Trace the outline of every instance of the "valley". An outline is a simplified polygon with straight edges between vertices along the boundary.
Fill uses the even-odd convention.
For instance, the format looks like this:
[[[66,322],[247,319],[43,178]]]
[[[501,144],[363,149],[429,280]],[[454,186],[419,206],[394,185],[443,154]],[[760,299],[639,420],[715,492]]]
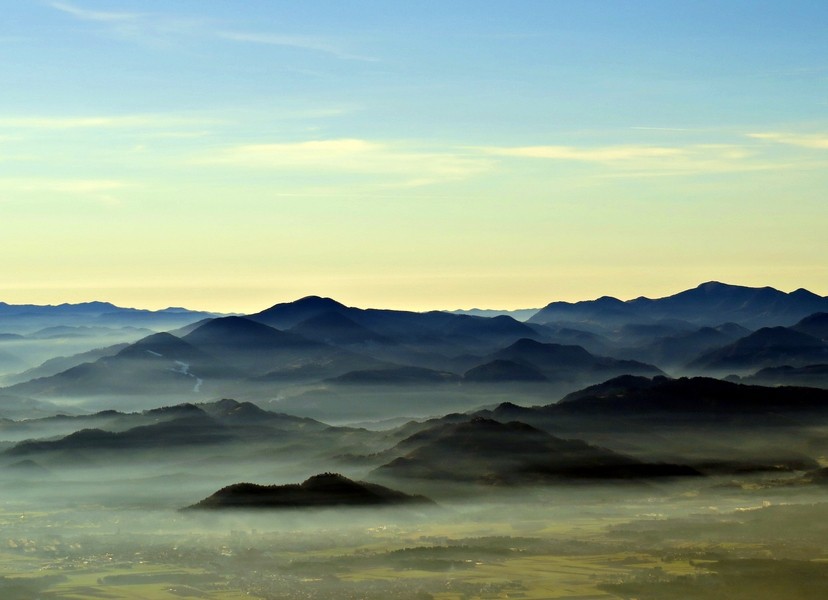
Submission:
[[[4,599],[55,598],[404,598],[452,600],[485,598],[640,599],[823,598],[828,588],[826,517],[828,513],[828,385],[821,377],[826,336],[822,299],[810,295],[706,284],[673,297],[628,306],[604,299],[576,307],[553,304],[523,323],[510,317],[356,309],[325,298],[309,297],[249,315],[190,315],[193,320],[131,340],[107,330],[107,344],[59,358],[60,344],[43,364],[4,374],[7,385],[0,392],[0,594]],[[87,346],[101,339],[93,317],[49,317],[56,327],[89,326]],[[0,342],[9,353],[31,333],[21,325]],[[118,332],[117,311],[107,310],[106,321]],[[738,320],[716,325],[711,314]]]

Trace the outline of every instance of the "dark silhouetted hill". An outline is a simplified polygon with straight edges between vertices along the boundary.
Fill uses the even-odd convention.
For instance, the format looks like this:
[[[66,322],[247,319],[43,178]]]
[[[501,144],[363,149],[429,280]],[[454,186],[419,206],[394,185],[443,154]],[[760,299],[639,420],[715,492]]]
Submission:
[[[334,311],[328,311],[305,320],[290,328],[289,331],[309,339],[336,345],[357,345],[370,343],[381,344],[395,343],[390,338],[378,334],[365,327],[358,324],[340,312]]]
[[[769,387],[741,384],[710,378],[700,377],[673,379],[658,377],[650,379],[643,377],[619,377],[568,395],[556,403],[543,407],[543,411],[560,414],[575,413],[589,414],[599,418],[603,415],[622,414],[635,417],[650,413],[679,414],[734,414],[741,415],[772,414],[806,411],[828,411],[828,390],[791,387]]]
[[[698,475],[693,469],[677,465],[659,464],[648,464],[603,448],[592,446],[580,440],[564,440],[521,422],[502,423],[491,419],[475,418],[469,421],[458,423],[440,423],[430,428],[420,431],[398,443],[395,449],[401,456],[373,471],[375,476],[461,481],[496,484],[528,484],[570,479],[632,479],[663,476]]]
[[[762,369],[752,375],[740,378],[741,383],[769,386],[796,386],[828,388],[828,364],[817,364],[800,367],[794,367],[790,366],[770,367]]]
[[[34,379],[45,377],[49,377],[61,372],[80,365],[84,363],[93,362],[101,358],[109,356],[113,356],[128,346],[127,342],[106,347],[88,351],[69,356],[61,356],[50,359],[37,366],[17,374],[8,376],[5,379],[8,384],[20,383]]]
[[[345,373],[349,371],[384,366],[380,361],[353,351],[321,342],[310,340],[293,332],[281,331],[247,318],[239,317],[228,317],[212,320],[185,336],[185,340],[201,348],[242,372],[261,381],[316,381]]]
[[[83,429],[60,439],[47,441],[36,440],[21,442],[5,452],[14,456],[46,452],[84,450],[99,452],[110,450],[131,451],[180,447],[219,443],[231,439],[231,434],[223,425],[197,408],[183,409],[186,415],[150,425],[139,426],[123,431],[114,432],[97,429]]]
[[[296,326],[300,323],[327,313],[332,313],[347,315],[352,309],[332,299],[315,296],[308,296],[292,302],[277,304],[263,311],[250,315],[251,319],[281,330],[286,330]]]
[[[535,338],[540,337],[535,329],[508,316],[502,315],[489,318],[466,315],[458,315],[448,322],[445,331],[445,335],[480,338],[506,339]]]
[[[191,363],[212,360],[213,358],[191,344],[168,333],[158,333],[146,337],[126,347],[114,356],[118,359],[127,359],[150,360],[160,358]]]
[[[823,341],[828,341],[828,312],[822,312],[813,314],[803,319],[791,327],[790,329],[812,336]]]
[[[703,327],[693,331],[671,335],[653,340],[638,347],[619,350],[617,353],[664,367],[685,366],[700,355],[720,348],[750,334],[750,331],[735,324],[726,324],[715,327]]]
[[[147,337],[122,349],[113,356],[106,356],[90,363],[84,363],[48,377],[35,379],[5,388],[9,393],[35,396],[58,397],[96,396],[107,394],[132,395],[152,393],[168,393],[185,394],[198,391],[203,378],[225,376],[232,371],[208,354],[188,343],[168,333],[158,333]]]
[[[308,333],[310,337],[348,346],[359,343],[355,348],[379,360],[413,366],[448,370],[448,357],[470,352],[491,351],[525,337],[536,338],[540,335],[535,329],[505,315],[489,318],[435,311],[417,312],[376,309],[363,309],[347,307],[331,299],[312,296],[289,303],[282,303],[248,318],[281,329],[288,329]]]
[[[245,373],[259,375],[275,370],[302,363],[321,354],[329,354],[333,350],[330,346],[312,341],[292,333],[284,332],[243,317],[226,317],[211,320],[183,337],[184,341],[194,346]]]
[[[187,403],[131,413],[126,413],[110,410],[88,415],[70,416],[64,415],[19,421],[0,422],[0,431],[5,440],[19,442],[16,452],[35,452],[65,450],[92,449],[99,445],[103,448],[132,451],[150,448],[180,448],[190,445],[219,444],[227,442],[258,443],[272,439],[276,443],[307,434],[309,439],[319,432],[335,435],[337,429],[316,420],[263,410],[250,402],[241,402],[231,399],[223,399],[215,402],[196,404]]]
[[[348,507],[371,507],[422,504],[430,504],[430,500],[422,496],[409,495],[377,484],[354,481],[338,474],[327,473],[314,476],[299,484],[265,486],[251,483],[239,483],[225,487],[187,509],[275,509],[298,508]]]
[[[463,377],[464,381],[479,383],[518,382],[544,382],[549,380],[538,369],[528,364],[505,359],[496,359],[490,362],[483,364],[466,371]]]
[[[277,427],[281,430],[304,431],[318,431],[327,430],[329,426],[314,419],[267,411],[250,402],[242,402],[226,398],[215,402],[195,405],[200,409],[221,423],[227,425],[240,426],[251,425]]]
[[[663,373],[657,367],[636,361],[594,356],[580,346],[575,346],[543,343],[530,339],[523,339],[484,358],[483,365],[494,361],[501,360],[524,365],[538,372],[551,381],[580,381],[600,379],[622,374],[658,375]]]
[[[543,406],[525,407],[504,403],[491,410],[481,410],[474,414],[504,422],[519,420],[559,436],[584,439],[646,461],[686,464],[704,473],[731,473],[753,471],[799,470],[813,467],[815,450],[808,446],[809,430],[828,423],[828,390],[800,387],[767,387],[741,384],[709,378],[682,378],[623,376],[571,393],[558,402]]]
[[[761,329],[719,349],[706,353],[691,362],[689,367],[717,372],[736,370],[743,371],[753,371],[764,367],[785,365],[800,366],[828,361],[828,344],[812,336],[784,327],[773,327]]]
[[[552,324],[544,325],[532,323],[530,324],[541,336],[541,341],[565,345],[575,345],[580,346],[595,355],[609,356],[618,345],[606,336],[589,331]]]

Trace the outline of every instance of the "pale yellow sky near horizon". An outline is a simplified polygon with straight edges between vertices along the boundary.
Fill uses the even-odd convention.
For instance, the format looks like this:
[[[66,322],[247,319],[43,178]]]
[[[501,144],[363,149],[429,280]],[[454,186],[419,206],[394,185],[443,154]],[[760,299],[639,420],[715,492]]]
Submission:
[[[658,298],[672,295],[711,280],[751,287],[762,287],[766,284],[759,273],[753,279],[715,278],[688,282],[666,279],[646,289],[636,289],[632,286],[610,290],[596,291],[586,281],[584,287],[561,285],[543,290],[526,290],[523,297],[530,300],[522,304],[509,300],[514,297],[498,293],[504,288],[502,280],[491,281],[481,287],[490,289],[491,294],[480,296],[478,302],[464,291],[456,293],[452,286],[440,285],[439,281],[410,281],[407,285],[416,286],[421,282],[423,286],[445,291],[424,298],[420,293],[415,301],[394,291],[402,292],[409,287],[395,287],[363,279],[336,283],[330,282],[313,287],[316,282],[308,281],[309,288],[282,286],[257,286],[226,288],[219,286],[189,286],[176,288],[174,284],[144,287],[130,286],[111,288],[101,288],[91,285],[70,290],[58,287],[42,287],[37,289],[11,290],[0,286],[0,301],[10,304],[31,304],[50,305],[96,301],[106,301],[122,307],[157,310],[173,306],[214,312],[247,314],[254,313],[279,303],[290,302],[309,295],[330,297],[348,306],[417,311],[466,309],[475,308],[509,310],[540,308],[551,302],[590,300],[606,294],[626,301],[640,296]],[[803,286],[791,285],[770,285],[784,292],[791,292]],[[807,288],[814,293],[828,297],[826,289]]]
[[[227,312],[252,312],[307,295],[326,295],[353,306],[407,309],[534,308],[558,300],[671,295],[710,280],[828,294],[828,139],[825,7],[807,2],[766,3],[745,20],[740,3],[684,4],[680,20],[672,3],[634,1],[618,5],[577,2],[454,2],[435,7],[410,2],[379,12],[372,0],[343,3],[253,3],[240,12],[234,3],[122,1],[117,9],[88,0],[62,2],[9,3],[0,36],[0,65],[0,302],[48,304],[97,300],[144,308],[184,307]]]
[[[594,162],[541,157],[503,157],[469,172],[435,175],[436,181],[408,184],[409,172],[381,171],[357,175],[339,170],[339,156],[314,156],[312,179],[330,179],[325,188],[307,180],[309,166],[292,166],[290,172],[248,164],[193,166],[180,157],[168,164],[156,158],[133,161],[147,176],[131,175],[118,185],[96,182],[20,187],[3,205],[15,226],[6,232],[0,300],[15,303],[55,303],[97,299],[129,306],[156,308],[172,305],[244,313],[307,295],[328,295],[348,304],[418,310],[467,307],[518,308],[541,306],[553,300],[583,300],[607,294],[622,298],[669,295],[710,280],[791,290],[803,287],[820,294],[828,294],[828,243],[825,231],[828,215],[823,190],[828,188],[828,170],[821,169],[822,149],[764,147],[765,142],[753,142],[761,146],[734,158],[718,156],[714,175],[707,163],[674,165],[675,158],[627,157]]]

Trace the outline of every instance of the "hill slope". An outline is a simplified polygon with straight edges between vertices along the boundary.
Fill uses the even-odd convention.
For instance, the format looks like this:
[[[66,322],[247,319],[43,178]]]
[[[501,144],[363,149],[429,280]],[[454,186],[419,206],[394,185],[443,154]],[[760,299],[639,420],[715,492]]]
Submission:
[[[743,371],[753,371],[766,367],[787,365],[792,366],[802,366],[824,362],[828,362],[828,344],[810,335],[786,327],[773,327],[761,329],[730,344],[702,355],[690,363],[691,368],[720,372]]]
[[[656,375],[663,374],[661,370],[652,365],[631,360],[623,360],[593,355],[580,346],[541,343],[535,340],[525,338],[484,358],[481,366],[490,365],[482,371],[493,370],[492,363],[503,365],[502,361],[526,366],[530,370],[539,372],[542,376],[551,381],[578,381],[602,379],[616,375],[625,374]],[[480,371],[473,371],[472,376],[476,375]]]
[[[374,471],[377,476],[415,478],[433,480],[470,481],[493,484],[525,484],[567,479],[627,479],[664,476],[698,475],[693,469],[676,465],[650,464],[577,440],[563,440],[524,423],[516,422],[503,423],[486,418],[475,418],[469,421],[458,423],[440,423],[400,441],[394,449],[402,455]]]
[[[432,503],[424,496],[412,496],[377,484],[353,481],[339,474],[326,473],[312,477],[300,484],[274,485],[267,486],[250,483],[240,483],[225,487],[187,509],[270,509],[372,506],[373,507]]]

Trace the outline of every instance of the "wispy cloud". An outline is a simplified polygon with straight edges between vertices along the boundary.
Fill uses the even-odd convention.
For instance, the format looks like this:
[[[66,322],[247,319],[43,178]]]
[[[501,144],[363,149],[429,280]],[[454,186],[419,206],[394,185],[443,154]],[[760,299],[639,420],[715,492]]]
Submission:
[[[283,143],[235,145],[195,159],[198,163],[230,166],[236,168],[266,169],[276,171],[309,171],[323,173],[362,173],[376,176],[378,185],[400,185],[413,186],[466,178],[484,171],[491,167],[492,162],[481,157],[449,152],[438,152],[414,149],[401,144],[383,143],[360,139],[348,138]]]
[[[85,194],[107,192],[128,187],[127,183],[119,180],[101,179],[90,179],[26,180],[13,179],[3,181],[6,185],[20,191],[33,192],[55,192],[75,194]]]
[[[210,162],[255,167],[282,168],[311,167],[322,166],[338,170],[362,170],[368,166],[364,159],[368,156],[375,156],[381,152],[381,144],[358,139],[336,139],[287,143],[257,144],[239,145],[227,148],[203,160]]]
[[[594,165],[601,168],[603,176],[642,177],[738,172],[791,168],[797,166],[808,166],[801,163],[779,161],[763,155],[758,149],[746,144],[693,144],[682,146],[631,145],[616,145],[585,147],[551,145],[547,146],[483,147],[477,149],[487,155],[508,158],[577,162]]]
[[[49,6],[76,19],[99,24],[107,34],[123,39],[152,46],[168,46],[185,37],[214,40],[221,39],[235,42],[285,47],[325,54],[339,59],[365,61],[377,61],[373,57],[361,55],[350,51],[342,41],[330,37],[262,32],[227,31],[219,29],[216,23],[197,17],[182,17],[161,13],[146,13],[90,10],[69,2],[51,2]]]
[[[19,196],[33,194],[44,196],[69,197],[88,201],[107,206],[114,206],[122,204],[120,198],[114,194],[132,186],[130,182],[111,179],[58,179],[38,178],[34,179],[22,178],[0,178],[0,190],[3,194],[3,201],[12,201]]]
[[[828,149],[828,134],[823,133],[815,134],[803,134],[770,132],[765,132],[763,133],[754,133],[748,134],[748,137],[756,139],[804,148],[819,149]]]
[[[252,119],[265,119],[269,121],[290,121],[313,120],[335,118],[359,110],[359,106],[307,106],[301,107],[287,105],[270,107],[266,110],[243,110],[220,113],[212,112],[120,114],[58,115],[0,115],[0,141],[11,131],[38,130],[133,129],[156,130],[167,130],[160,133],[156,131],[154,135],[166,135],[172,137],[196,137],[208,134],[208,128],[215,128]]]
[[[88,10],[68,3],[60,2],[53,2],[49,5],[58,10],[71,15],[82,20],[104,22],[118,22],[131,21],[142,17],[143,15],[138,13],[134,13]]]
[[[185,37],[202,37],[210,34],[206,19],[195,17],[179,17],[161,13],[101,11],[91,10],[65,2],[51,2],[51,7],[78,20],[97,24],[102,32],[115,38],[152,47],[168,47]]]
[[[159,128],[179,126],[203,126],[208,123],[216,123],[217,121],[204,118],[157,114],[137,114],[135,115],[103,115],[81,116],[12,116],[0,117],[0,128],[22,130],[26,129],[37,130],[54,130],[116,128]]]
[[[626,162],[635,160],[682,156],[686,150],[668,147],[642,146],[611,146],[588,148],[583,148],[568,146],[549,145],[550,146],[496,147],[485,147],[480,149],[485,153],[498,156],[549,159],[605,163]]]
[[[629,129],[636,130],[651,131],[674,132],[681,132],[692,131],[688,128],[670,127],[641,126],[634,126]]]
[[[376,58],[354,54],[329,38],[313,36],[283,35],[278,34],[223,31],[216,34],[221,38],[234,41],[258,44],[287,47],[323,53],[342,59],[375,62]]]
[[[99,116],[95,117],[10,117],[0,118],[0,128],[15,129],[37,129],[52,130],[123,127],[141,126],[146,120],[136,117],[108,117]]]

